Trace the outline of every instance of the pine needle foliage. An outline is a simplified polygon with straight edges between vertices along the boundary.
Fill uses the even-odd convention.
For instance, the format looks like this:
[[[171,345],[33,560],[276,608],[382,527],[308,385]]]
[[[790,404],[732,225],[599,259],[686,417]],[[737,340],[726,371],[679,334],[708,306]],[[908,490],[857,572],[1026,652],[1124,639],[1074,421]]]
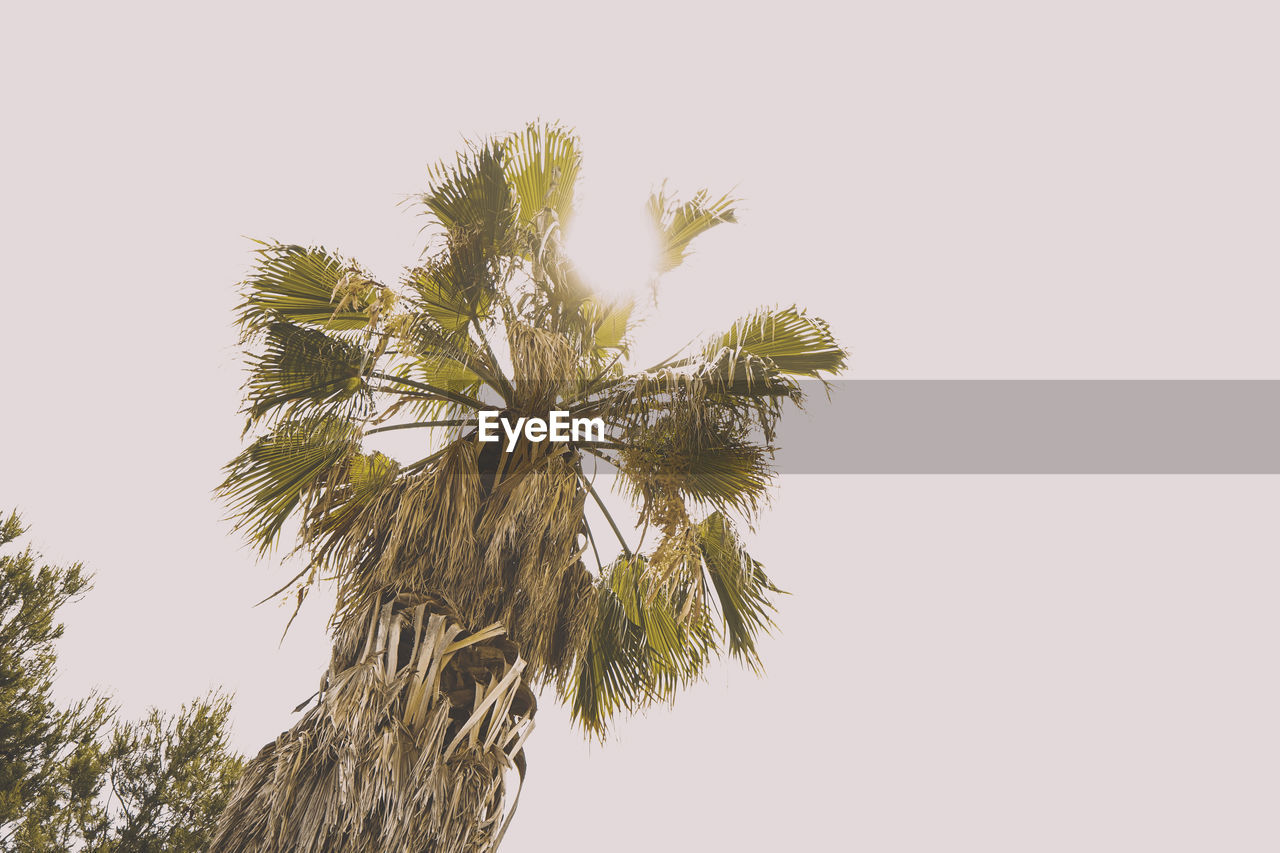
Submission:
[[[228,747],[230,697],[217,691],[182,706],[175,714],[153,709],[140,721],[120,721],[107,698],[97,693],[61,708],[51,699],[57,660],[55,644],[63,632],[59,610],[89,590],[90,577],[80,564],[64,567],[44,565],[30,547],[18,552],[0,553],[0,853],[160,853],[193,853],[206,849],[241,767],[241,759]],[[25,532],[16,511],[0,524],[0,546],[8,545]]]

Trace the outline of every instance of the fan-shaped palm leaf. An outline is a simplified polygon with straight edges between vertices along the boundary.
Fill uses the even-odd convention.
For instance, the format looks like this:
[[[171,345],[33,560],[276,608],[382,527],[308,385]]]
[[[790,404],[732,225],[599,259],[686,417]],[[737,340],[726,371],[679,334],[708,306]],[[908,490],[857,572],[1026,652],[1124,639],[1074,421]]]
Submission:
[[[317,330],[278,321],[266,327],[265,340],[261,353],[249,356],[250,375],[245,387],[249,419],[248,428],[275,411],[284,417],[332,414],[351,415],[371,401],[361,375],[368,353],[360,347]]]
[[[823,373],[836,374],[845,368],[847,355],[835,340],[826,323],[793,306],[788,308],[758,311],[738,321],[727,332],[711,341],[702,356],[708,363],[724,359],[730,363],[739,362],[746,356],[767,360],[783,374],[819,378]]]
[[[328,416],[316,416],[282,422],[267,434],[257,439],[228,465],[226,478],[219,487],[219,491],[228,502],[239,525],[264,552],[272,546],[289,516],[300,507],[306,497],[322,487],[329,475],[358,450],[358,429],[350,420]]]
[[[736,200],[727,194],[715,199],[708,190],[700,190],[688,201],[682,202],[667,194],[665,186],[650,196],[647,205],[649,216],[659,236],[660,246],[656,270],[660,274],[676,269],[686,258],[693,240],[710,229],[720,224],[736,222]]]
[[[572,218],[576,185],[582,158],[579,142],[572,132],[555,124],[533,123],[520,133],[513,134],[504,140],[508,180],[518,197],[522,219],[532,225],[542,210],[554,212],[556,222],[560,228],[566,227]]]
[[[368,292],[361,298],[353,298],[339,310],[334,298],[336,293],[356,286],[376,293],[382,288],[373,282],[355,265],[323,249],[271,243],[260,243],[256,268],[244,284],[244,300],[238,308],[238,322],[246,335],[254,334],[277,322],[301,324],[337,330],[365,329],[381,305],[378,296]]]

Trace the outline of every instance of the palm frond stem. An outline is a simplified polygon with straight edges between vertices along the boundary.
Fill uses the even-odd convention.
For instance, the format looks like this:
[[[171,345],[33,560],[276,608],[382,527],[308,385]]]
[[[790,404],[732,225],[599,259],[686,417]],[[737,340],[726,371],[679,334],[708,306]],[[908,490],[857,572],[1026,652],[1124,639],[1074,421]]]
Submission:
[[[401,377],[379,372],[370,372],[370,377],[403,385],[417,389],[431,395],[478,410],[486,408],[484,404],[466,395],[442,389],[432,385]]]
[[[478,421],[463,419],[450,419],[446,420],[422,421],[376,427],[364,431],[365,436],[383,432],[414,428],[461,426],[475,425]]]
[[[603,566],[590,524],[584,520],[584,526],[588,540],[592,549],[599,573],[603,575]]]
[[[618,540],[625,556],[629,559],[632,557],[632,552],[625,539],[619,527],[613,518],[607,507],[590,482],[585,476],[579,467],[576,472],[579,479],[592,497],[610,525]]]
[[[407,464],[400,469],[401,474],[410,472],[428,464],[443,455],[449,449],[446,447],[412,463]]]
[[[487,376],[477,373],[492,384],[497,386],[505,400],[509,403],[515,396],[514,389],[509,379],[502,372],[496,355],[482,328],[478,322],[473,322],[472,324],[494,371],[494,376]],[[474,367],[470,367],[475,372]]]
[[[309,565],[299,572],[284,585],[255,604],[254,607],[260,606],[268,601],[272,600],[286,590],[305,575],[312,570],[313,566]]]

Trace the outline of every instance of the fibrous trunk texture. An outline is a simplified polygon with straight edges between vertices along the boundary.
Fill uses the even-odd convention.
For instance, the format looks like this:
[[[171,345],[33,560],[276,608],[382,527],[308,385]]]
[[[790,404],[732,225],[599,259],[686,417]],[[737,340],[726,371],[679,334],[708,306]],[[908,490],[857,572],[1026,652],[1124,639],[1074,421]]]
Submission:
[[[524,678],[525,662],[497,624],[467,633],[441,600],[419,596],[384,596],[370,603],[359,618],[349,618],[336,629],[334,653],[315,706],[249,763],[222,818],[210,853],[368,853],[428,851],[432,853],[479,853],[495,849],[515,808],[519,789],[508,802],[509,782],[524,777],[523,743],[532,729],[536,701]]]

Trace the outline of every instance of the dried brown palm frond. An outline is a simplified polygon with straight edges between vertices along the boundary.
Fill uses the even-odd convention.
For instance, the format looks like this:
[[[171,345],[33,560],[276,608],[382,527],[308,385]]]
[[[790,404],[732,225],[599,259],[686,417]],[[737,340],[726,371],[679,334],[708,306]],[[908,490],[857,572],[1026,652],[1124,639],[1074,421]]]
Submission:
[[[524,778],[523,744],[533,726],[535,700],[523,678],[525,663],[498,624],[468,635],[439,599],[401,595],[384,602],[373,598],[361,619],[349,619],[337,630],[334,655],[316,705],[250,763],[225,814],[212,850],[379,853],[390,850],[441,853],[477,853],[495,849],[512,815],[519,792],[509,799],[509,783]]]
[[[466,626],[501,622],[528,661],[531,679],[554,678],[567,669],[584,647],[594,613],[593,579],[580,560],[586,547],[582,515],[587,497],[566,454],[524,443],[509,455],[495,450],[491,459],[479,459],[478,443],[463,440],[450,445],[425,471],[400,481],[362,509],[344,526],[346,549],[329,556],[340,578],[340,609],[383,589],[430,590],[450,603]]]

